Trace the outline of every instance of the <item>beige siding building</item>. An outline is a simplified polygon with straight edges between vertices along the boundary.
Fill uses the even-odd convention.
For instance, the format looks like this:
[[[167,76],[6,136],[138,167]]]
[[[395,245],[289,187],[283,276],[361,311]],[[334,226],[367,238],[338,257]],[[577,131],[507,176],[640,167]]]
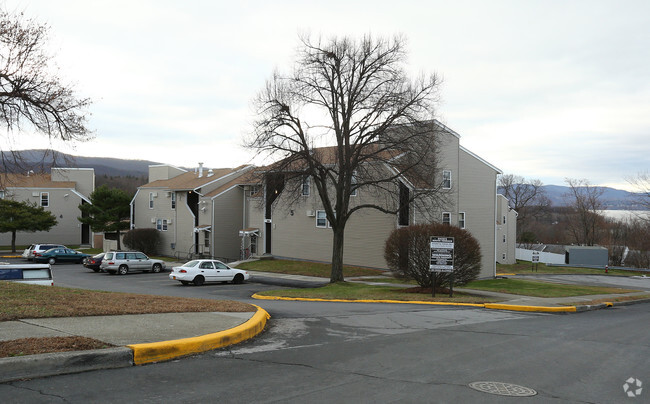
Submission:
[[[501,264],[516,264],[516,228],[517,212],[509,206],[507,198],[499,194],[497,197],[497,256],[497,262]]]
[[[139,188],[131,203],[131,228],[155,228],[161,232],[162,244],[160,250],[161,254],[184,259],[194,256],[208,256],[235,259],[239,257],[238,231],[241,227],[241,220],[236,220],[237,216],[242,216],[243,209],[241,199],[234,196],[215,200],[212,193],[249,171],[253,167],[243,166],[237,168],[205,169],[201,164],[193,172],[167,165],[155,165],[149,167],[149,182]],[[233,226],[228,224],[228,220],[237,222],[236,229],[231,236],[229,232]],[[229,239],[228,243],[223,243],[224,239]]]
[[[78,206],[90,202],[89,198],[95,187],[95,179],[94,168],[51,168],[51,174],[38,174],[30,173],[25,175],[15,174],[9,174],[3,175],[2,187],[0,187],[0,198],[6,198],[18,201],[26,201],[42,207],[53,214],[57,220],[57,225],[48,231],[34,232],[17,232],[16,237],[16,244],[21,245],[27,245],[35,243],[56,243],[70,245],[91,245],[93,240],[89,225],[83,225],[76,219],[82,215]],[[0,236],[0,245],[11,245],[11,234],[3,232]]]
[[[471,232],[479,242],[482,254],[482,267],[480,278],[495,277],[496,269],[497,175],[502,174],[500,170],[458,144],[461,136],[440,124],[444,131],[440,136],[439,167],[438,176],[445,202],[437,206],[424,209],[413,206],[409,209],[408,223],[398,223],[397,215],[386,214],[372,209],[362,210],[354,214],[346,225],[344,255],[344,264],[381,268],[387,268],[383,254],[385,241],[392,231],[402,224],[428,223],[432,221],[446,223],[464,228]],[[265,214],[259,195],[255,198],[248,197],[249,220],[244,227],[257,229],[260,238],[258,252],[286,258],[330,262],[332,258],[332,232],[328,225],[320,200],[312,189],[296,203],[294,196],[281,194],[272,204],[270,218]],[[368,195],[361,187],[351,203],[378,202],[377,196]],[[402,184],[412,187],[404,178]]]

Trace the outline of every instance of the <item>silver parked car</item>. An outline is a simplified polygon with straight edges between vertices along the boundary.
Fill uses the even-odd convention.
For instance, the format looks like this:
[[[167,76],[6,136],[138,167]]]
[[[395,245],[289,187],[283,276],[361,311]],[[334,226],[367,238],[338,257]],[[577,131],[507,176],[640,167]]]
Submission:
[[[153,272],[156,273],[160,272],[165,269],[165,262],[161,260],[148,258],[144,253],[140,252],[109,251],[104,256],[100,265],[101,269],[111,274],[117,273],[123,275],[133,271]]]

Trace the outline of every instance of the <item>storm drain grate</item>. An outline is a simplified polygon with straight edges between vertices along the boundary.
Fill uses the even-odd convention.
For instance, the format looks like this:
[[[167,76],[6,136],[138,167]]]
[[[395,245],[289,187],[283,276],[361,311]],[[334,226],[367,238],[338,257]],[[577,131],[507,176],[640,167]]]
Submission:
[[[479,382],[472,382],[468,386],[475,390],[491,394],[505,396],[524,397],[533,396],[537,394],[536,390],[515,384],[496,382],[481,381]]]

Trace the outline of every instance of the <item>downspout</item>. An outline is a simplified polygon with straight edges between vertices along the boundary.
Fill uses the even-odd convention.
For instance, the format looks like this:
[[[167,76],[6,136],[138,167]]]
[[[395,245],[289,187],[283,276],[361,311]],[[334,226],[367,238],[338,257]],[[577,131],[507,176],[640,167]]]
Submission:
[[[499,174],[497,173],[495,176],[495,180],[494,203],[494,214],[493,218],[494,230],[494,246],[493,273],[493,277],[496,278],[496,263],[498,251],[497,242],[497,235],[498,237],[496,221],[497,215],[497,201],[498,183],[497,178]],[[506,230],[507,233],[507,227]]]
[[[210,246],[210,256],[212,260],[216,257],[214,255],[215,241],[216,226],[215,219],[215,202],[214,198],[211,198],[212,207],[211,216],[211,222],[210,220],[211,225]]]

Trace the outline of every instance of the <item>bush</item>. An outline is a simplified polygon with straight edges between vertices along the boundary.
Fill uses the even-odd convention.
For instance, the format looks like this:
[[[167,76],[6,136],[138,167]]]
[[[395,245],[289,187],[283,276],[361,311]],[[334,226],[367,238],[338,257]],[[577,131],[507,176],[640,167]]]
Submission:
[[[431,273],[429,268],[430,262],[430,240],[431,236],[454,237],[454,284],[461,285],[476,279],[481,269],[481,255],[479,243],[468,231],[452,226],[444,224],[427,224],[423,225],[414,225],[397,229],[392,232],[386,242],[384,254],[388,266],[397,277],[415,280],[423,289],[432,287]],[[436,288],[449,285],[451,277],[449,273],[436,273]]]
[[[158,247],[161,242],[160,232],[158,230],[151,228],[144,228],[140,229],[133,229],[124,234],[123,243],[130,249],[141,251],[148,255],[156,255],[158,251]]]

